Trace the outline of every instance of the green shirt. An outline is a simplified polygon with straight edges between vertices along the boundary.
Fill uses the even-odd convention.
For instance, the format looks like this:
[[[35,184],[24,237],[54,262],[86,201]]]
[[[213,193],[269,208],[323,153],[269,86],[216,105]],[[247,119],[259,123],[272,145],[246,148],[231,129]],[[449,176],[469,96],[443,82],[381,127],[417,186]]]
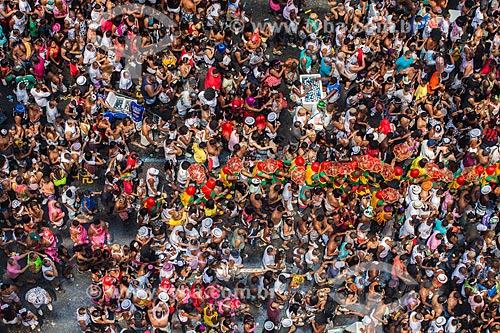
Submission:
[[[26,84],[26,88],[28,91],[32,89],[34,86],[36,82],[36,80],[34,76],[32,75],[27,75],[25,76],[20,76],[16,77],[15,81],[16,85],[16,87],[18,83],[23,82]]]

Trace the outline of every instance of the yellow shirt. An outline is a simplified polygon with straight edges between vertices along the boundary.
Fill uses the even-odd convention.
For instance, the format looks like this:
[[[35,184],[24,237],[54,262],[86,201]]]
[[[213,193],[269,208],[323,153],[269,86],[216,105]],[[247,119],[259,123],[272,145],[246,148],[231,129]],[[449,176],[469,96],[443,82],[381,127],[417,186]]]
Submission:
[[[419,84],[415,91],[414,96],[417,101],[423,98],[427,95],[427,84],[423,86]]]
[[[192,147],[193,147],[194,155],[193,157],[196,162],[199,163],[203,163],[207,160],[207,156],[206,152],[202,149],[200,149],[197,143],[194,143]]]

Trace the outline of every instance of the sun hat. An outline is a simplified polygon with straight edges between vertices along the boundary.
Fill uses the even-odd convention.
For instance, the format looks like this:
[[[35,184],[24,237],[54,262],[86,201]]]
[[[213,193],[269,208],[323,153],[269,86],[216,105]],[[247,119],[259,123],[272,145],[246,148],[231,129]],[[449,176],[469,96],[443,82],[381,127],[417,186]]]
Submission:
[[[437,326],[441,326],[445,325],[446,321],[445,317],[442,316],[438,317],[435,321],[435,322]]]
[[[440,273],[442,274],[438,274],[437,278],[438,282],[441,282],[439,283],[444,284],[448,282],[448,277],[444,274]]]
[[[415,209],[419,209],[423,207],[423,203],[421,201],[417,200],[418,201],[413,201],[412,204]]]
[[[269,320],[264,323],[264,329],[268,331],[270,331],[274,330],[275,326],[273,322]]]
[[[214,237],[218,238],[222,236],[223,233],[221,229],[217,228],[214,228],[212,232]]]
[[[343,261],[339,261],[335,262],[334,266],[336,269],[340,269],[346,266],[346,263]]]
[[[173,264],[169,262],[165,262],[162,266],[162,270],[166,271],[170,271],[174,268]]]
[[[76,81],[77,84],[81,86],[85,85],[87,81],[86,77],[84,76],[79,76]]]
[[[144,238],[148,236],[149,235],[149,231],[147,227],[145,226],[143,226],[139,228],[137,234],[139,238]]]
[[[143,289],[139,289],[136,294],[138,298],[142,300],[146,299],[148,295],[146,291]]]
[[[272,112],[268,114],[267,119],[270,122],[274,122],[277,118],[277,116],[275,112]]]
[[[15,112],[22,113],[24,113],[26,111],[26,107],[22,104],[17,104],[15,107]]]
[[[258,178],[253,178],[251,181],[252,185],[257,186],[261,184],[261,180]]]
[[[245,124],[249,126],[251,126],[255,123],[255,119],[252,117],[246,117],[245,120]]]
[[[169,296],[166,292],[162,292],[158,295],[158,299],[163,302],[168,302],[169,300]]]
[[[124,310],[128,310],[131,306],[132,304],[130,300],[128,299],[124,299],[126,300],[123,300],[121,304],[121,308]]]
[[[206,218],[202,220],[202,226],[205,228],[209,228],[213,225],[213,221],[212,218]]]
[[[477,128],[475,128],[471,130],[470,129],[469,136],[472,138],[477,138],[481,136],[481,130]]]
[[[292,320],[288,318],[284,318],[281,322],[282,327],[287,328],[291,327],[293,324]]]
[[[491,187],[490,185],[486,185],[481,188],[481,193],[484,195],[486,195],[490,193],[491,191]]]

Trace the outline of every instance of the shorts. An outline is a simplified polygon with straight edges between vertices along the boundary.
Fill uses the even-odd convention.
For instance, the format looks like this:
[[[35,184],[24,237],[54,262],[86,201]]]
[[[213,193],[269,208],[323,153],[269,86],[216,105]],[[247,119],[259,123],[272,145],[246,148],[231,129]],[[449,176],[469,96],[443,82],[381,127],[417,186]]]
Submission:
[[[303,235],[298,232],[297,231],[297,235],[301,243],[308,243],[309,239],[309,235]]]
[[[180,5],[178,8],[174,9],[171,8],[167,6],[167,11],[171,13],[178,14],[180,13]]]

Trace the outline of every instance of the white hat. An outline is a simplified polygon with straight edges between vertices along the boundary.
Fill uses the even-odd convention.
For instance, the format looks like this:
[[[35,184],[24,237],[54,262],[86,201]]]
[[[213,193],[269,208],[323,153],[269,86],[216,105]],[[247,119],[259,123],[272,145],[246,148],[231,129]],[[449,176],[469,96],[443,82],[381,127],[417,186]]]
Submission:
[[[412,203],[414,208],[419,209],[423,207],[423,203],[421,201],[417,200],[418,201],[413,201]]]
[[[258,178],[253,178],[251,181],[252,185],[253,185],[257,186],[261,184],[261,180]]]
[[[202,220],[202,226],[205,228],[209,228],[213,225],[213,221],[212,218],[206,218]]]
[[[490,185],[486,185],[481,188],[481,193],[484,195],[486,195],[490,193],[491,191],[491,187]]]
[[[498,223],[499,219],[498,216],[491,216],[489,219],[489,223],[491,224],[495,224]]]
[[[143,226],[138,229],[137,234],[139,238],[144,238],[148,236],[149,235],[149,231],[147,227],[145,226]]]
[[[292,326],[293,324],[292,320],[288,318],[284,318],[281,322],[282,327],[287,328]]]
[[[146,291],[143,289],[139,289],[137,292],[137,297],[142,300],[146,299],[148,295]]]
[[[435,322],[437,326],[443,326],[446,322],[446,321],[445,317],[442,316],[438,317],[435,321]]]
[[[121,308],[124,310],[126,310],[130,308],[132,303],[131,302],[129,299],[124,299],[126,300],[123,300],[121,304]]]
[[[212,232],[213,236],[217,238],[221,237],[223,233],[221,229],[217,228],[213,229]]]
[[[75,143],[71,146],[72,149],[76,151],[80,150],[82,146],[81,143],[77,142]]]
[[[315,40],[317,37],[318,36],[314,33],[312,33],[309,35],[310,39]]]
[[[264,329],[268,331],[270,331],[274,330],[275,326],[273,322],[269,320],[264,323]]]
[[[355,154],[355,155],[360,153],[361,149],[359,146],[353,146],[352,149],[351,148],[353,154]]]
[[[77,84],[83,86],[81,85],[85,85],[87,81],[86,77],[84,76],[79,76],[76,81]]]
[[[169,296],[166,292],[162,292],[158,295],[158,299],[163,302],[168,302],[169,300]]]
[[[441,282],[439,283],[444,284],[448,282],[448,277],[444,274],[440,273],[442,274],[438,274],[437,278],[438,282]]]
[[[487,231],[488,229],[485,225],[481,224],[478,224],[476,227],[477,231]]]
[[[334,266],[336,269],[340,269],[346,266],[346,265],[344,261],[339,261],[335,262]]]
[[[274,122],[277,118],[277,116],[275,112],[272,112],[268,114],[267,119],[270,122]]]
[[[481,130],[476,128],[471,130],[470,129],[469,136],[472,138],[477,138],[481,136]]]
[[[245,124],[249,126],[251,126],[255,123],[255,119],[252,117],[246,117],[245,120]]]
[[[411,185],[410,188],[411,193],[415,195],[416,195],[420,194],[422,190],[421,186],[417,185]]]
[[[148,173],[155,176],[159,174],[159,170],[155,168],[149,168],[148,171]]]

